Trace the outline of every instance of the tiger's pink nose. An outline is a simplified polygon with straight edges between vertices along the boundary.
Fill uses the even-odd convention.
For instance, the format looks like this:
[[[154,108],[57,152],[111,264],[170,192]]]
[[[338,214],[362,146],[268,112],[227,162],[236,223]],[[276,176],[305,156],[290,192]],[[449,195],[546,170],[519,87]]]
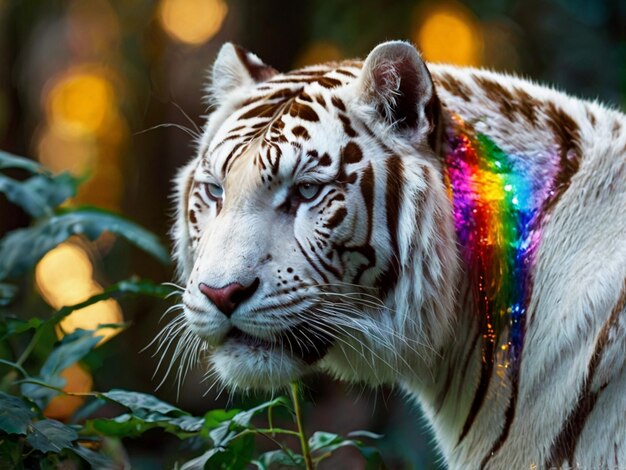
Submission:
[[[250,285],[246,286],[236,282],[219,288],[215,288],[203,283],[198,284],[200,291],[223,313],[228,317],[230,317],[239,304],[250,298],[258,288],[260,281],[257,277]]]

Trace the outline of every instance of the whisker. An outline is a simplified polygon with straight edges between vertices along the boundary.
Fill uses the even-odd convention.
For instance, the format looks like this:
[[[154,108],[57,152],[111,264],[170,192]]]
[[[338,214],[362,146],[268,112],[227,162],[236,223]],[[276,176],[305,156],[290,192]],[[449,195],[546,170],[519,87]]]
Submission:
[[[175,102],[171,100],[171,104],[176,107],[193,127],[193,129],[199,137],[200,135],[201,137],[202,132],[200,128],[198,126],[195,121],[192,120],[190,116],[186,113],[182,107]]]
[[[171,127],[175,128],[184,132],[192,138],[197,140],[201,138],[201,136],[197,134],[192,130],[183,125],[174,123],[162,123],[134,133],[135,136],[143,134],[147,132],[161,128],[167,128]]]

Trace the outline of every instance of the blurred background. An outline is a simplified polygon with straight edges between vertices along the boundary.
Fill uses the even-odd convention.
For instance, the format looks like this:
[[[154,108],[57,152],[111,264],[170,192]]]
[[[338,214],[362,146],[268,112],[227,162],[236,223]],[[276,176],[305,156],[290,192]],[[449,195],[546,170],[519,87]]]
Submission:
[[[246,47],[279,70],[340,58],[363,57],[380,41],[406,38],[420,47],[427,60],[482,67],[517,73],[587,98],[597,99],[623,109],[626,102],[626,0],[481,0],[469,1],[373,0],[314,0],[303,2],[284,0],[0,0],[0,149],[40,161],[55,172],[67,171],[86,180],[74,203],[100,206],[124,214],[166,238],[171,222],[170,183],[178,168],[193,155],[194,133],[202,126],[208,111],[203,95],[208,69],[222,43],[230,40]],[[321,376],[308,381],[307,425],[310,429],[345,433],[358,428],[385,434],[379,445],[390,468],[439,468],[432,438],[417,408],[404,402],[399,392],[388,389],[373,390],[339,384]],[[159,318],[168,305],[141,300],[122,304],[110,299],[64,319],[64,330],[89,327],[87,320],[98,323],[131,322],[131,327],[121,335],[106,338],[91,363],[66,369],[65,376],[76,390],[123,388],[152,392],[164,375],[152,379],[158,360],[150,351],[138,353],[160,329]],[[31,282],[44,300],[21,299],[27,313],[76,303],[100,291],[112,282],[135,274],[164,282],[173,278],[173,272],[108,235],[90,244],[77,238],[54,249],[41,261]],[[178,394],[172,377],[155,394],[197,415],[223,406],[248,406],[256,397],[216,397],[200,370],[191,372]],[[134,468],[168,468],[179,443],[156,430],[126,446]],[[0,235],[30,222],[26,214],[0,197]],[[359,460],[346,448],[328,468],[359,468]],[[47,414],[63,419],[81,403],[54,402]]]

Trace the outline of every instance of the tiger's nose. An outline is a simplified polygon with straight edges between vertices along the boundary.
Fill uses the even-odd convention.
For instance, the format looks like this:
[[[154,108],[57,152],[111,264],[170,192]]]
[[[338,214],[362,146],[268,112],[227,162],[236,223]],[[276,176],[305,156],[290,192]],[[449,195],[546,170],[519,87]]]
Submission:
[[[212,287],[204,283],[199,284],[200,291],[223,313],[229,318],[237,307],[243,302],[251,297],[257,289],[260,283],[259,277],[254,280],[250,285],[245,286],[237,282],[218,288]]]

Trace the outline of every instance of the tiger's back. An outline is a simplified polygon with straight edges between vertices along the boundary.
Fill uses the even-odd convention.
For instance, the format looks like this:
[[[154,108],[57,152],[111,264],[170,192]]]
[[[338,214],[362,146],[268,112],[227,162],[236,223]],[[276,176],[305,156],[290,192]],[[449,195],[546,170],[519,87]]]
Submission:
[[[535,232],[542,232],[536,250],[525,316],[523,347],[518,366],[508,368],[503,381],[497,372],[498,363],[485,391],[488,407],[495,403],[502,421],[496,424],[490,421],[488,410],[483,411],[485,424],[467,432],[467,445],[452,442],[450,452],[459,457],[450,461],[460,466],[470,460],[498,468],[512,464],[550,467],[567,465],[583,467],[618,467],[624,464],[626,431],[623,419],[626,408],[621,392],[626,384],[624,374],[626,287],[626,144],[624,115],[597,104],[574,99],[559,92],[514,78],[483,71],[433,67],[433,76],[444,107],[474,123],[474,129],[487,135],[507,153],[539,162],[533,171],[533,180],[552,180]]]
[[[197,157],[181,172],[178,181],[178,214],[174,234],[179,271],[187,287],[183,298],[188,327],[213,348],[212,365],[219,379],[234,388],[278,388],[312,369],[321,368],[345,380],[399,383],[420,401],[431,422],[447,462],[453,467],[563,466],[602,467],[626,465],[625,383],[626,234],[626,118],[620,113],[516,78],[479,70],[424,64],[411,46],[393,41],[377,47],[364,62],[348,61],[279,74],[250,53],[226,44],[213,69],[212,96],[216,107],[207,124]]]

